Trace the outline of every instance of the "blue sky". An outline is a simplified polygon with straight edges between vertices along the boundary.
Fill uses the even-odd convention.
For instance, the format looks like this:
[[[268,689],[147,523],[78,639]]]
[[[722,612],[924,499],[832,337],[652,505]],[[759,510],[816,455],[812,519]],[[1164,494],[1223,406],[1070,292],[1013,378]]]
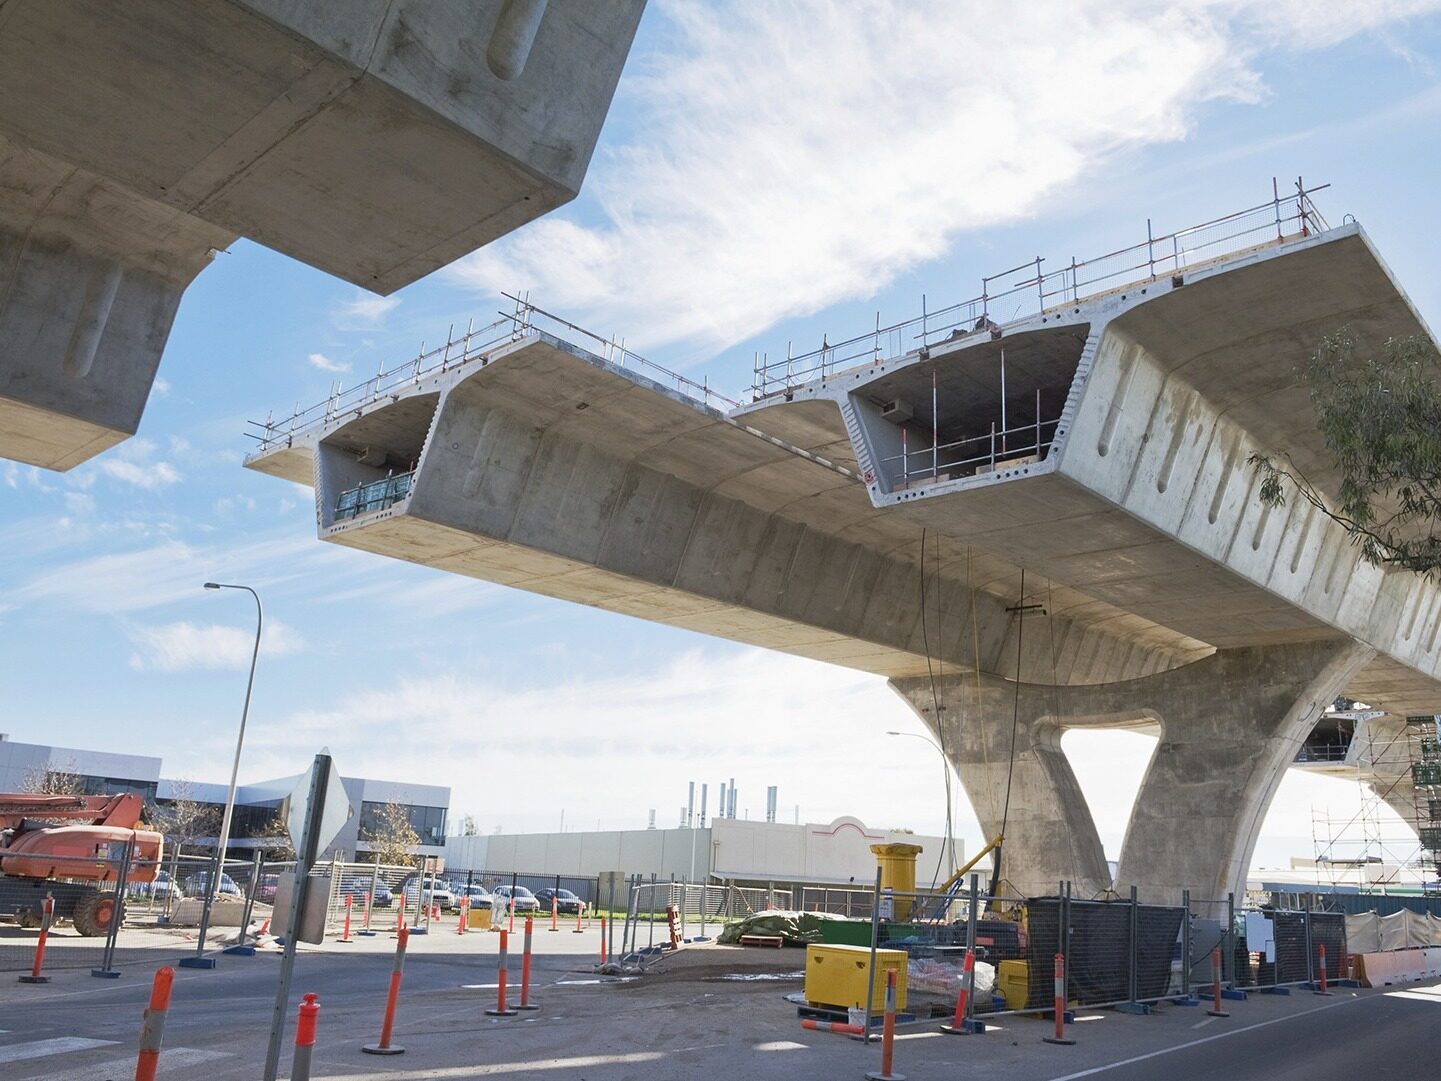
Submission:
[[[186,292],[138,438],[65,475],[0,463],[0,728],[16,739],[164,755],[170,776],[223,779],[243,691],[253,616],[246,595],[202,591],[206,578],[246,582],[263,593],[269,620],[242,779],[294,772],[324,743],[345,772],[453,785],[455,811],[473,813],[487,831],[591,826],[615,828],[674,822],[688,782],[738,779],[741,809],[762,814],[766,785],[779,785],[782,816],[821,820],[852,813],[872,824],[938,831],[944,816],[935,751],[881,732],[921,728],[877,679],[319,544],[309,490],[241,469],[246,421],[308,405],[442,340],[450,324],[491,321],[506,289],[529,288],[536,303],[738,397],[750,380],[752,353],[811,347],[920,310],[976,294],[981,276],[1041,254],[1058,263],[1143,240],[1148,216],[1161,233],[1264,201],[1273,176],[1334,185],[1317,200],[1334,223],[1351,213],[1364,225],[1425,318],[1441,318],[1441,286],[1431,267],[1441,220],[1434,193],[1441,154],[1441,19],[1421,3],[1323,4],[1031,4],[1001,23],[955,5],[749,4],[731,10],[652,0],[580,199],[500,243],[383,300],[242,239]],[[1139,736],[1067,737],[1112,856],[1149,747]],[[1291,775],[1268,824],[1261,857],[1311,853],[1311,805],[1354,812],[1356,786]],[[979,833],[964,804],[959,817],[970,849]]]

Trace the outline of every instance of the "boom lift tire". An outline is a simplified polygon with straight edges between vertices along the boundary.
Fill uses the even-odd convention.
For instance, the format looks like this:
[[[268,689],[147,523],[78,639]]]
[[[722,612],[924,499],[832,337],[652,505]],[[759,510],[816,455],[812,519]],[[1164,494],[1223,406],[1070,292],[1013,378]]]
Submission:
[[[83,936],[98,936],[107,935],[116,916],[116,895],[112,892],[101,892],[97,891],[88,894],[77,902],[72,917],[72,923],[76,931]]]

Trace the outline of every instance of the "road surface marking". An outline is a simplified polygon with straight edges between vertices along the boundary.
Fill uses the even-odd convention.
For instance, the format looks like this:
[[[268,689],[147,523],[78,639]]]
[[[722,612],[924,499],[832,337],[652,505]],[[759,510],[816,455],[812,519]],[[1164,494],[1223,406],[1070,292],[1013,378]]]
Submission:
[[[1298,1018],[1321,1011],[1369,1000],[1358,997],[1344,999],[1297,1013],[1229,1030],[1142,1055],[1053,1078],[1051,1081],[1071,1081],[1166,1055],[1200,1045]]]
[[[1214,1023],[1219,1018],[1211,1017],[1207,1017],[1191,1026],[1192,1029],[1198,1029]]]
[[[90,1039],[78,1037],[58,1037],[5,1046],[0,1046],[0,1063],[10,1063],[46,1057],[54,1055],[116,1045],[119,1041]]]
[[[45,1081],[108,1081],[133,1073],[136,1062],[134,1053],[122,1059],[115,1059],[69,1070],[63,1073],[46,1075]],[[185,1069],[222,1058],[231,1057],[230,1053],[181,1047],[171,1048],[162,1049],[158,1067],[158,1076],[165,1077],[181,1069]],[[186,1078],[195,1076],[187,1073]]]

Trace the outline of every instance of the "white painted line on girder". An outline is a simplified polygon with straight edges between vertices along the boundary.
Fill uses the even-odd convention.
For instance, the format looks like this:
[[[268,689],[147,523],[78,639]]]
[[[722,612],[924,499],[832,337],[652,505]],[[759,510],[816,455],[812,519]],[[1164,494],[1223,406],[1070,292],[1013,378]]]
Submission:
[[[1355,997],[1330,1003],[1307,1010],[1230,1030],[1145,1054],[1053,1078],[1050,1081],[1072,1081],[1166,1055],[1197,1046],[1327,1010],[1368,1000],[1367,998]]]
[[[114,1046],[119,1042],[112,1040],[100,1040],[77,1037],[57,1037],[0,1047],[0,1063],[10,1063],[46,1057],[58,1054],[95,1049],[101,1047]]]

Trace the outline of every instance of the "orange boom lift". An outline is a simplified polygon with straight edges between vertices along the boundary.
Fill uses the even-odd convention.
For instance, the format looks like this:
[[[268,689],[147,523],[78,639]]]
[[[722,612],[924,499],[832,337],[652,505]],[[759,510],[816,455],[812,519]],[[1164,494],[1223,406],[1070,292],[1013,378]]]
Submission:
[[[69,918],[80,935],[106,934],[117,915],[115,890],[119,863],[128,842],[133,844],[128,883],[153,882],[162,857],[163,837],[157,832],[138,828],[144,809],[142,797],[134,792],[105,796],[0,793],[0,914],[16,917],[23,926],[38,926],[44,895],[55,896],[55,918]]]

